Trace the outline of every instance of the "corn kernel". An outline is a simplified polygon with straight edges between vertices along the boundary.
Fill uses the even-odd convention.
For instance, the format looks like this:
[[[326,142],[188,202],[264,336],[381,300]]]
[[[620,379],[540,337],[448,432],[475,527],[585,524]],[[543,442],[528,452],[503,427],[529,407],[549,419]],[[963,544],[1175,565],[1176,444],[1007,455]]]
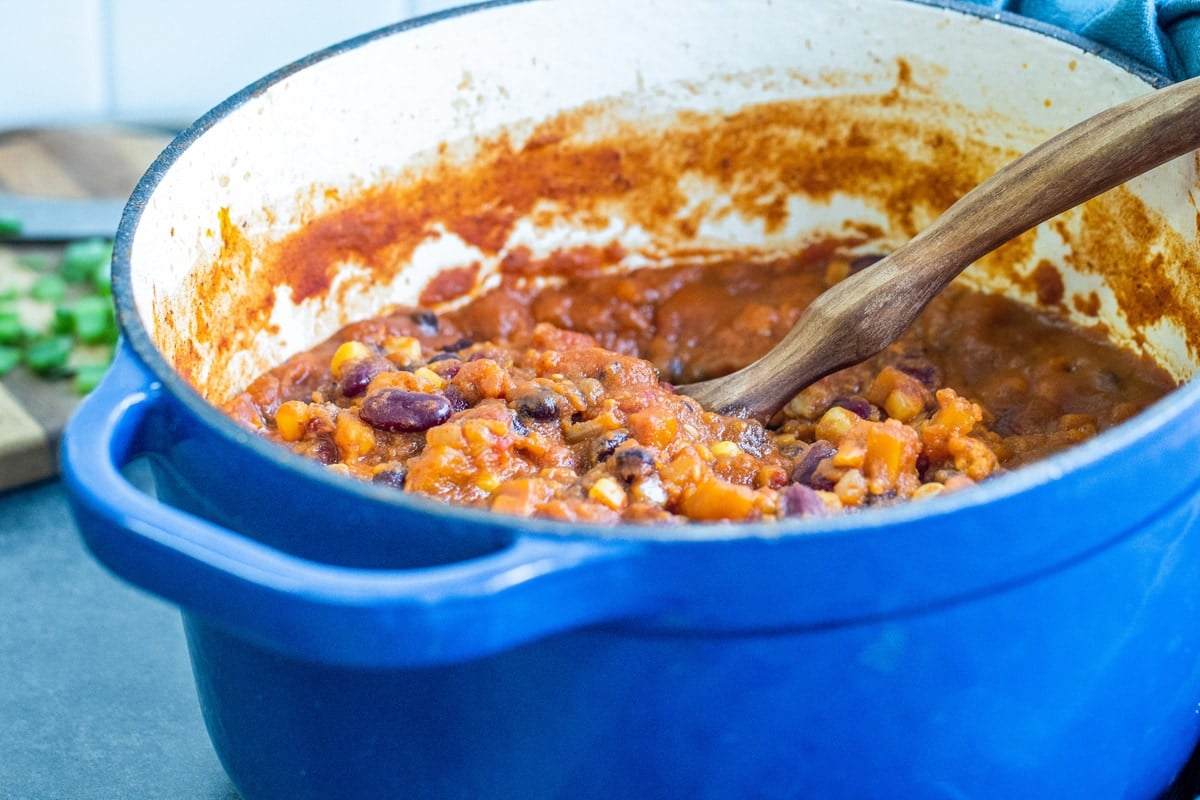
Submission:
[[[406,366],[422,359],[422,349],[420,341],[414,337],[400,336],[392,336],[384,340],[383,347],[388,359],[400,366]]]
[[[613,510],[619,510],[625,506],[627,498],[624,490],[612,477],[604,476],[597,480],[590,488],[588,492],[589,498]]]
[[[725,441],[715,442],[711,447],[712,454],[716,457],[724,457],[731,458],[737,456],[741,451],[737,444],[731,441]]]
[[[417,379],[418,386],[420,386],[422,391],[430,392],[440,390],[446,386],[446,382],[442,377],[426,366],[422,366],[412,373],[413,377]]]
[[[884,408],[889,417],[904,422],[912,421],[925,410],[925,399],[921,394],[913,392],[904,387],[898,387],[890,392],[885,399]]]
[[[301,401],[287,401],[280,405],[276,412],[275,421],[280,437],[286,442],[295,442],[300,440],[303,436],[310,418],[309,406]]]
[[[818,490],[817,494],[830,512],[834,514],[841,512],[844,508],[840,498],[836,493],[830,491]]]
[[[810,386],[793,397],[785,408],[785,414],[791,418],[812,420],[818,418],[829,405],[830,400],[829,393],[818,386]]]
[[[375,438],[373,429],[361,420],[355,414],[344,411],[337,415],[334,434],[334,439],[345,462],[353,461],[371,451],[375,445]]]
[[[817,423],[814,432],[817,438],[831,442],[835,444],[843,438],[860,418],[848,410],[839,406],[834,406],[826,411]]]
[[[868,492],[868,484],[866,479],[860,471],[851,469],[847,471],[838,481],[834,487],[834,492],[844,506],[857,507],[864,501]]]
[[[489,472],[481,472],[475,482],[480,489],[486,492],[490,493],[494,491],[501,485],[501,481],[499,477],[493,473]]]
[[[941,494],[945,489],[944,484],[937,482],[931,482],[922,485],[912,494],[912,499],[921,499],[935,496]]]
[[[348,341],[341,344],[336,350],[331,360],[331,371],[334,378],[340,381],[346,367],[353,363],[364,360],[373,354],[370,348],[358,341]]]

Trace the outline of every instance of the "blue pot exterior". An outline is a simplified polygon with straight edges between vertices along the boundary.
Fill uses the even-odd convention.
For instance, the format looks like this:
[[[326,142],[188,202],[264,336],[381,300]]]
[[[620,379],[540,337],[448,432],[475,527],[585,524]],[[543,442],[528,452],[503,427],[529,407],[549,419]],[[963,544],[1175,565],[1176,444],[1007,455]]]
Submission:
[[[421,545],[441,531],[471,543],[482,541],[469,516],[404,520],[377,512],[372,522],[420,554],[411,564],[343,565],[352,559],[331,543],[331,564],[303,548],[331,540],[304,526],[288,541],[288,516],[255,485],[288,485],[317,509],[321,493],[286,459],[270,466],[220,442],[222,433],[193,419],[124,349],[108,379],[84,404],[65,436],[65,471],[85,541],[111,570],[183,608],[199,693],[212,740],[231,777],[247,799],[415,797],[742,797],[750,785],[763,797],[860,797],[888,793],[914,797],[1153,796],[1169,783],[1200,735],[1200,625],[1196,625],[1200,568],[1200,486],[1185,457],[1200,439],[1194,387],[1186,387],[1130,425],[1132,441],[1102,437],[1057,479],[1001,495],[989,502],[953,504],[849,520],[849,529],[695,541],[630,542],[586,530],[556,537],[511,527],[510,539],[446,564]],[[137,500],[119,484],[117,468],[142,451],[158,464],[159,500]],[[261,526],[270,546],[199,515],[231,525]],[[231,479],[245,469],[258,470],[255,482]],[[1139,453],[1139,458],[1112,457],[1109,448]]]
[[[361,670],[289,659],[230,635],[216,625],[188,616],[187,629],[202,705],[218,753],[246,799],[411,797],[566,798],[859,798],[1153,797],[1167,785],[1200,734],[1200,628],[1197,624],[1200,540],[1193,529],[1200,502],[1196,495],[1121,541],[1050,574],[943,607],[864,623],[762,635],[648,632],[635,622],[608,624],[557,635],[489,657],[433,669]]]

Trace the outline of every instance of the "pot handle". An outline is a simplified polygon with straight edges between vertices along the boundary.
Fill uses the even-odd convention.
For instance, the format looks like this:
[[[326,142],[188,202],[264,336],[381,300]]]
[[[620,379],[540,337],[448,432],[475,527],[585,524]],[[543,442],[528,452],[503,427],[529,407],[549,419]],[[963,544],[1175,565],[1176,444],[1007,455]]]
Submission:
[[[552,634],[646,612],[654,604],[652,582],[642,576],[642,547],[636,542],[582,540],[519,534],[511,546],[492,554],[440,566],[403,570],[358,569],[321,563],[290,555],[152,498],[129,481],[121,471],[136,455],[152,454],[146,434],[165,412],[170,397],[122,342],[106,378],[84,400],[64,431],[62,450],[63,474],[75,519],[89,548],[109,569],[129,581],[180,606],[184,610],[266,647],[309,660],[367,667],[421,666],[450,663],[492,654]]]

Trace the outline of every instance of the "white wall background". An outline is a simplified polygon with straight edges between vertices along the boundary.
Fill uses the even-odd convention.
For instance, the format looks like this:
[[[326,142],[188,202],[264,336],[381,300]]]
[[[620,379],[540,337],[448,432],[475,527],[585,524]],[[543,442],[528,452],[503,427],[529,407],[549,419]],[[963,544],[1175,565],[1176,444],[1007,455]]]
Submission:
[[[155,124],[182,127],[253,80],[312,51],[387,24],[464,3],[468,0],[201,0],[187,3],[173,0],[0,0],[0,129],[107,121]]]

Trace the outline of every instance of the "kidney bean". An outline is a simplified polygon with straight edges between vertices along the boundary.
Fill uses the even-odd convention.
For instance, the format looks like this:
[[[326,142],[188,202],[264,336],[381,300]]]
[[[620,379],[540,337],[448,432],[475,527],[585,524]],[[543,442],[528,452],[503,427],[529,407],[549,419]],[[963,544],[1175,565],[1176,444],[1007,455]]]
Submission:
[[[456,354],[448,353],[440,353],[429,359],[427,366],[434,372],[444,379],[449,380],[453,378],[462,367],[462,361]]]
[[[424,431],[446,421],[452,413],[451,402],[441,394],[414,392],[393,388],[387,388],[369,395],[364,401],[360,411],[360,417],[371,426],[380,430],[406,432]]]
[[[793,469],[791,476],[791,480],[796,483],[812,486],[814,474],[821,461],[835,454],[837,449],[829,442],[824,440],[817,440],[809,446]],[[829,488],[823,486],[814,488]]]
[[[861,396],[854,395],[835,399],[831,405],[843,408],[863,419],[878,419],[878,416],[872,416],[876,409],[874,405]]]
[[[793,483],[784,489],[781,496],[781,502],[783,515],[788,517],[805,516],[824,516],[828,513],[828,509],[815,490],[803,484]]]
[[[379,374],[394,370],[391,362],[382,357],[370,357],[351,364],[342,375],[340,386],[343,395],[350,398],[361,396],[366,390],[370,382]]]
[[[443,390],[442,394],[450,405],[452,413],[462,411],[469,407],[469,404],[459,389],[456,386],[450,385]]]
[[[935,389],[943,385],[942,371],[935,365],[923,357],[910,356],[903,358],[895,364],[896,368],[921,382],[926,388]]]
[[[330,465],[338,462],[340,455],[336,444],[330,436],[326,435],[321,435],[314,438],[312,443],[308,452],[309,456],[313,458],[320,463]]]

